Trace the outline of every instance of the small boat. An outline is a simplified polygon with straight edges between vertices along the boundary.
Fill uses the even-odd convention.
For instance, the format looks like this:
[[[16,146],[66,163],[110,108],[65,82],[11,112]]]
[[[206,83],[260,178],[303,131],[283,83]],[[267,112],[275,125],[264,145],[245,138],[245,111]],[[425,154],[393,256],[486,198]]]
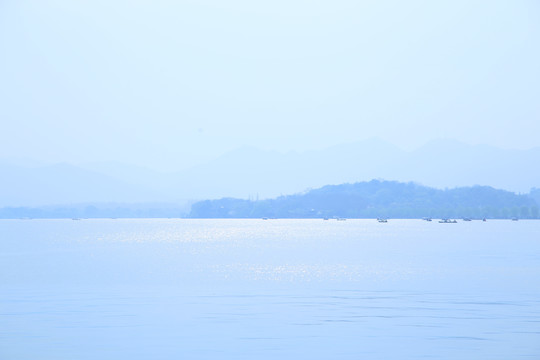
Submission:
[[[453,219],[454,220],[446,219],[443,219],[439,220],[439,223],[457,223],[457,220]]]
[[[337,218],[337,221],[346,221],[346,218]]]
[[[324,217],[323,220],[329,220],[329,218],[328,217]]]
[[[387,219],[381,218],[377,218],[377,221],[380,223],[386,223],[388,222]]]
[[[472,219],[468,218],[463,218],[463,221],[472,221]]]
[[[514,221],[516,221],[520,220],[516,217],[515,217],[510,220]]]
[[[483,218],[482,221],[485,222],[488,220],[485,218]]]
[[[267,217],[263,217],[262,220],[268,220],[268,218]]]
[[[427,217],[422,219],[425,221],[431,222],[433,220],[431,218]]]

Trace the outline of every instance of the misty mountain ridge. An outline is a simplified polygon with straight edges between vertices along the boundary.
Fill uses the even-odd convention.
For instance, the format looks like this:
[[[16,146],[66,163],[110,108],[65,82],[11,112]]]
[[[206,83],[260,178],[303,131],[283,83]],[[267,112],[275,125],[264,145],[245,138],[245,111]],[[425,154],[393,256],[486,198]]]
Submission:
[[[165,173],[138,166],[115,162],[96,162],[77,165],[65,164],[30,166],[31,162],[0,161],[1,180],[0,206],[27,206],[92,202],[184,202],[190,200],[229,197],[266,199],[332,184],[352,183],[380,178],[406,182],[412,181],[440,189],[481,184],[516,192],[524,193],[540,185],[540,174],[535,165],[540,163],[540,147],[524,150],[507,150],[485,145],[469,145],[457,141],[444,139],[432,141],[409,152],[379,139],[368,140],[332,146],[326,149],[283,153],[250,147],[243,147],[229,152],[209,162],[181,171]]]
[[[522,195],[486,186],[462,187],[444,190],[427,187],[412,182],[406,183],[394,181],[372,180],[368,182],[349,183],[337,185],[328,185],[301,193],[260,200],[225,198],[183,204],[159,203],[132,203],[128,204],[110,203],[80,204],[34,207],[0,207],[0,219],[27,218],[186,218],[354,218],[432,218],[505,219],[512,218],[539,219],[540,189],[532,189],[528,195]]]

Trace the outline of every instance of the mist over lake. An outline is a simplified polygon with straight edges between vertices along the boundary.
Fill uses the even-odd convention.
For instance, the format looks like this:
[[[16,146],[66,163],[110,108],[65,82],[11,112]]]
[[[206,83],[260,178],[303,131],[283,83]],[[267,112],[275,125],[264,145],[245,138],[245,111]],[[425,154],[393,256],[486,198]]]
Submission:
[[[110,0],[68,1],[0,0],[0,360],[235,359],[437,359],[504,360],[540,358],[540,166],[540,2],[533,0],[393,0],[359,1],[248,0],[146,1]]]

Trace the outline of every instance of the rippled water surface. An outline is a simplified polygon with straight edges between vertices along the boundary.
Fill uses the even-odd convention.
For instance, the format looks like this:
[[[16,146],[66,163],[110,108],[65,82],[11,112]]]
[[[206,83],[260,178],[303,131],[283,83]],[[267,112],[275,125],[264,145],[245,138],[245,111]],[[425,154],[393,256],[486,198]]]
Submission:
[[[540,221],[479,221],[444,224],[414,220],[391,220],[384,225],[372,220],[254,220],[120,219],[86,220],[0,220],[0,359],[410,359],[540,359]]]

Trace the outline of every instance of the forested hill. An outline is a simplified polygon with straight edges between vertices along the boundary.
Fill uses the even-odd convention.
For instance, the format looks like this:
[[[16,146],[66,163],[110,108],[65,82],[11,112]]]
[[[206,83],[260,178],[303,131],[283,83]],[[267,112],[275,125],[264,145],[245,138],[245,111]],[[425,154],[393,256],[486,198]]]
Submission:
[[[443,218],[513,218],[539,218],[538,204],[531,196],[518,194],[485,186],[462,187],[453,189],[442,190],[411,183],[372,180],[368,182],[361,182],[352,184],[330,185],[303,193],[264,200],[255,201],[229,198],[201,201],[192,205],[190,217],[195,218],[257,218],[261,217],[298,218],[344,217],[349,218],[420,218],[424,217]]]

